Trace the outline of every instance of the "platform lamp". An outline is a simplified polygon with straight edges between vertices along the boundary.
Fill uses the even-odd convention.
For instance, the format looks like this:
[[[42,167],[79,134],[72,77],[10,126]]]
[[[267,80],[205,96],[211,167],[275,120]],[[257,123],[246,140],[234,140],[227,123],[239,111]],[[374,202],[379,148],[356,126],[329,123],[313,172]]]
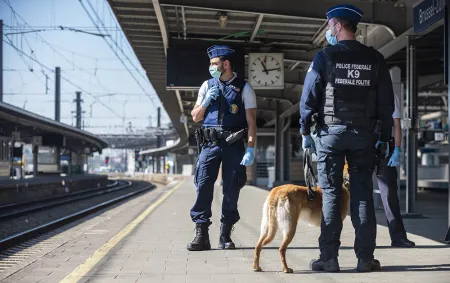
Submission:
[[[227,23],[228,16],[226,12],[218,12],[217,15],[219,17],[218,22],[219,20],[219,27],[221,28],[225,28],[225,27]]]

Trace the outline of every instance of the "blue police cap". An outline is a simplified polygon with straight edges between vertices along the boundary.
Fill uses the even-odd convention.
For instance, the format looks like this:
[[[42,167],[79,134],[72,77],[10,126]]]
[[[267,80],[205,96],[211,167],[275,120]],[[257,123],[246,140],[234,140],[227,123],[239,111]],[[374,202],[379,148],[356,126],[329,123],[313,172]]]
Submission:
[[[225,45],[216,45],[209,47],[207,50],[208,55],[210,59],[221,56],[227,56],[234,55],[235,51],[235,50]]]
[[[355,23],[358,24],[363,16],[363,11],[356,7],[352,5],[346,4],[342,4],[344,5],[337,5],[328,9],[326,14],[329,21],[331,18],[338,17],[343,18]]]

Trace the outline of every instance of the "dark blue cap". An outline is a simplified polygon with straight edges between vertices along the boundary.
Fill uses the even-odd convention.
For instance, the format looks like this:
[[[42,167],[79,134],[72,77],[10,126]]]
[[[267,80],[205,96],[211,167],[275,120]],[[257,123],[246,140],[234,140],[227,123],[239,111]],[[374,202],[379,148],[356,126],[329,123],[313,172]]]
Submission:
[[[234,55],[235,51],[235,50],[225,45],[216,45],[209,47],[207,50],[208,55],[210,59],[221,56],[227,56]]]
[[[337,5],[328,9],[326,14],[328,19],[329,20],[335,17],[339,17],[350,21],[355,23],[359,23],[364,14],[363,11],[356,7],[352,5],[346,4],[342,4],[344,5]]]

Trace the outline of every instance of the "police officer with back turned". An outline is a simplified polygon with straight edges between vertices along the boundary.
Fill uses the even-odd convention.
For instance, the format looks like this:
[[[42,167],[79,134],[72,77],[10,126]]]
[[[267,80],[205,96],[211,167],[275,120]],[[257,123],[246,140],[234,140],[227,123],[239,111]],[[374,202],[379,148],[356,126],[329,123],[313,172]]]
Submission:
[[[213,78],[204,82],[199,91],[197,102],[191,113],[195,123],[203,120],[203,126],[196,131],[197,142],[201,151],[195,170],[194,182],[197,188],[197,198],[190,212],[192,221],[196,223],[196,235],[193,241],[186,248],[191,251],[207,250],[211,248],[208,231],[211,223],[210,219],[212,215],[211,208],[213,197],[214,184],[217,178],[220,165],[222,162],[223,195],[219,249],[234,249],[235,245],[230,238],[233,225],[240,219],[237,206],[240,190],[246,183],[246,166],[252,165],[254,161],[254,150],[256,139],[256,96],[254,90],[245,80],[238,77],[233,71],[233,58],[236,52],[228,46],[218,45],[208,48],[207,52],[210,59],[209,71]],[[245,138],[248,144],[246,149],[244,142]]]
[[[380,269],[380,262],[374,259],[376,232],[376,221],[372,193],[371,178],[375,163],[375,146],[377,141],[388,142],[393,124],[394,100],[391,78],[383,57],[379,52],[356,41],[357,25],[364,14],[361,10],[351,5],[338,5],[327,10],[328,26],[326,37],[331,46],[317,53],[306,75],[300,106],[300,123],[304,149],[309,148],[313,152],[317,151],[319,185],[323,192],[323,214],[319,239],[320,255],[319,259],[311,261],[310,268],[315,271],[339,272],[338,256],[342,226],[339,203],[343,182],[343,168],[346,159],[349,165],[351,218],[355,231],[354,250],[358,259],[357,271],[364,272]],[[312,116],[318,113],[317,138],[315,142],[312,138],[310,132]]]

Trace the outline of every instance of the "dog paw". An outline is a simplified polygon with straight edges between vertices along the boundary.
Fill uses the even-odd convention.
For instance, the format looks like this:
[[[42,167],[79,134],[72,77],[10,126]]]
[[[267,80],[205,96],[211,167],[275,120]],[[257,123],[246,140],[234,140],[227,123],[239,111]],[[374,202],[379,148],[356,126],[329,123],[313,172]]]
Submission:
[[[288,268],[284,270],[284,273],[293,273],[293,269],[289,268]]]
[[[257,272],[261,272],[262,270],[262,268],[261,267],[257,267],[255,268],[254,266],[254,271]]]

